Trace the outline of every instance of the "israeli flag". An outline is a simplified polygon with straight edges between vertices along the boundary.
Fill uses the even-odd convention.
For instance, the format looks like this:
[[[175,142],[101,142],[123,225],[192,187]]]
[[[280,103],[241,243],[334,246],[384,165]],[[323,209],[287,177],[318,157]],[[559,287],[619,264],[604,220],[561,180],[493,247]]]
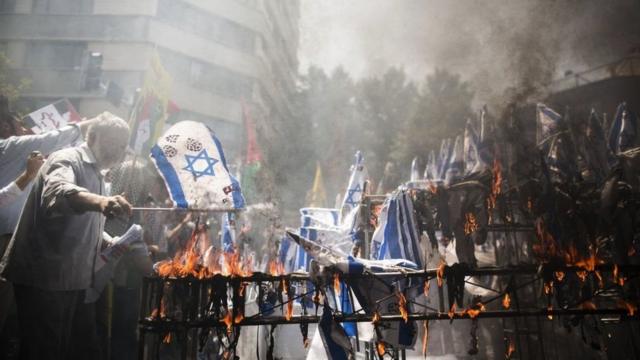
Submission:
[[[486,105],[484,105],[480,113],[480,130],[478,146],[478,156],[481,161],[485,164],[493,164],[493,149],[494,133],[492,125],[489,120],[489,117]]]
[[[343,219],[351,213],[353,209],[357,208],[361,201],[363,194],[365,182],[368,178],[368,173],[366,168],[364,165],[364,158],[361,152],[357,151],[355,155],[355,161],[351,169],[351,173],[347,189],[343,198],[341,209],[341,218]]]
[[[339,210],[330,208],[316,208],[309,207],[300,209],[301,221],[301,227],[314,227],[331,228],[335,228],[339,227]]]
[[[449,165],[450,156],[452,151],[451,139],[448,138],[443,140],[441,144],[440,151],[438,159],[438,180],[443,180],[445,176],[447,169]]]
[[[637,134],[637,119],[634,113],[628,111],[625,101],[618,106],[615,117],[610,129],[609,136],[609,148],[615,155],[635,147]]]
[[[377,253],[372,253],[372,258],[376,260],[391,259],[402,259],[410,261],[421,269],[423,262],[422,255],[420,251],[420,239],[417,225],[413,209],[413,203],[409,191],[401,190],[394,193],[386,199],[379,217],[379,225],[374,232],[372,239],[372,244],[377,247]]]
[[[484,171],[487,167],[485,163],[479,158],[478,147],[479,137],[470,119],[466,123],[464,138],[464,174],[467,175],[478,173]]]
[[[461,179],[464,173],[464,151],[464,147],[462,138],[458,135],[455,140],[454,146],[449,160],[449,165],[446,170],[444,182],[447,186]]]
[[[235,246],[235,213],[223,213],[221,220],[222,227],[221,238],[221,247],[225,253],[233,253]]]
[[[193,121],[181,121],[170,127],[151,150],[151,158],[164,180],[175,207],[180,208],[205,209],[240,209],[244,207],[245,203],[238,181],[229,172],[221,144],[212,131],[204,124]]]
[[[297,244],[291,241],[291,240],[287,235],[283,235],[281,239],[279,248],[278,253],[278,259],[281,264],[283,264],[285,272],[288,273],[295,271],[295,266],[296,256],[298,249]]]
[[[552,109],[541,103],[538,103],[536,111],[537,117],[537,139],[538,145],[548,140],[552,136],[558,132],[562,118],[563,117]]]
[[[419,168],[419,162],[420,162],[418,157],[414,157],[411,164],[410,181],[412,182],[416,181],[421,180]]]
[[[426,165],[423,177],[427,180],[437,180],[437,168],[435,154],[433,150],[431,150],[429,154],[428,160]]]

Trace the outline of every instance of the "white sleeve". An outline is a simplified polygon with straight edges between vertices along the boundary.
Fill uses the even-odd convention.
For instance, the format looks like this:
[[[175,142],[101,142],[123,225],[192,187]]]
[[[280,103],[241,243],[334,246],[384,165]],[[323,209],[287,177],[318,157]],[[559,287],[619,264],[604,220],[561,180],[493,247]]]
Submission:
[[[20,189],[14,181],[8,185],[1,189],[0,190],[0,207],[8,206],[10,204],[18,197],[22,194],[23,190]]]

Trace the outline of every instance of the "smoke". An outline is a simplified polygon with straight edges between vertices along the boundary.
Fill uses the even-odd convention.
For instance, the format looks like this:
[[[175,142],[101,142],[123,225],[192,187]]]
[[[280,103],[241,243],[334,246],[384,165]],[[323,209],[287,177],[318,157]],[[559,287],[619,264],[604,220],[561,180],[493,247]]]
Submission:
[[[303,73],[310,64],[315,64],[329,71],[342,64],[355,78],[380,75],[390,66],[403,67],[411,79],[420,80],[438,66],[460,73],[472,84],[478,103],[502,104],[514,100],[520,101],[543,96],[544,86],[568,70],[578,72],[619,59],[635,45],[640,44],[640,0],[603,1],[595,0],[576,1],[530,0],[454,1],[408,0],[398,1],[378,0],[326,1],[302,0],[300,59]]]

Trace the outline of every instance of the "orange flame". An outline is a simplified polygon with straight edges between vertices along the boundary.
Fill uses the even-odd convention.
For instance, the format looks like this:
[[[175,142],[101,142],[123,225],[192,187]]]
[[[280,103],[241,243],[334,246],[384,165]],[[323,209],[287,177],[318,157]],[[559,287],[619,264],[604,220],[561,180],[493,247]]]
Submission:
[[[425,280],[424,282],[423,291],[425,297],[428,297],[430,288],[430,282],[429,280]]]
[[[405,297],[402,293],[398,291],[397,293],[399,309],[401,315],[405,322],[406,324],[408,321],[408,316],[409,314],[406,306],[407,302]]]
[[[377,343],[377,352],[380,357],[382,357],[385,353],[386,351],[384,343],[380,341],[380,342]]]
[[[171,342],[171,333],[167,333],[164,337],[163,339],[163,343],[166,344],[172,343]]]
[[[614,264],[613,270],[612,273],[613,279],[613,283],[619,284],[619,269],[617,264]],[[622,284],[621,285],[622,287]]]
[[[618,299],[617,304],[619,308],[627,310],[627,312],[629,316],[634,316],[637,311],[637,307],[636,305],[626,301],[622,299]]]
[[[508,341],[508,345],[507,350],[505,355],[507,359],[510,359],[513,354],[515,351],[515,346],[512,340],[512,339],[509,338]]]
[[[440,261],[439,265],[436,272],[437,277],[437,281],[438,287],[442,287],[443,283],[443,279],[444,273],[446,266],[447,265],[445,260],[441,258]]]
[[[474,214],[472,213],[466,213],[465,216],[466,221],[465,222],[464,227],[464,231],[465,235],[469,235],[476,231],[479,227],[479,226],[476,219]]]
[[[472,319],[476,318],[481,312],[486,310],[485,305],[481,302],[477,302],[476,304],[471,307],[467,309],[466,309],[464,313],[466,314]]]
[[[156,309],[158,308],[152,310],[150,317],[155,318],[165,318],[166,316],[166,307],[165,303],[164,298],[162,298],[160,304],[160,309]]]
[[[505,309],[509,309],[510,307],[511,302],[510,295],[507,293],[506,292],[503,298],[502,303],[502,304]]]
[[[333,285],[336,296],[340,296],[341,290],[340,278],[339,273],[335,272],[333,276]]]
[[[291,319],[293,315],[293,300],[290,292],[290,288],[288,287],[286,279],[283,279],[282,282],[283,291],[286,291],[288,297],[286,307],[285,318],[287,321],[291,320]]]
[[[498,195],[500,195],[501,191],[502,181],[502,176],[501,165],[497,158],[494,158],[494,161],[492,170],[493,180],[491,189],[491,193],[487,200],[487,204],[489,211],[495,208]]]
[[[425,358],[427,353],[428,339],[429,330],[428,327],[428,321],[424,320],[426,321],[423,321],[423,328],[424,330],[422,342],[422,353]]]
[[[456,304],[456,303],[453,303],[451,306],[449,311],[448,312],[448,316],[451,320],[455,316]]]
[[[225,317],[223,318],[223,322],[224,322],[227,328],[227,333],[231,335],[233,322],[231,310],[229,309],[228,308]]]
[[[282,275],[285,273],[284,264],[283,264],[277,260],[271,260],[268,267],[269,269],[269,274],[273,276],[277,276]]]
[[[565,276],[565,273],[562,271],[557,271],[555,273],[554,271],[555,278],[559,281],[557,282],[562,282]]]
[[[550,321],[551,320],[553,319],[553,315],[550,313],[553,311],[553,307],[550,303],[547,308],[548,313],[547,317]]]
[[[549,281],[544,283],[544,292],[547,296],[548,295],[552,293],[553,293],[553,281]]]
[[[378,311],[374,311],[372,319],[372,324],[375,325],[380,321],[381,317]]]

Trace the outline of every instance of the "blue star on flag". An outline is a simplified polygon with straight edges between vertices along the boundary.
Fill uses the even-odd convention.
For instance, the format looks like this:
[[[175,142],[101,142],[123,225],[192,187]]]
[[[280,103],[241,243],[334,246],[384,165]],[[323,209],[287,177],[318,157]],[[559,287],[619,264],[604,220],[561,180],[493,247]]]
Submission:
[[[360,186],[360,184],[356,184],[356,186],[352,189],[348,189],[348,193],[347,198],[345,202],[345,204],[347,204],[351,206],[356,206],[358,202],[354,201],[353,196],[358,193],[362,192],[362,190]]]
[[[195,156],[189,155],[184,155],[187,162],[187,166],[182,169],[189,171],[193,174],[196,179],[202,176],[215,176],[214,172],[213,167],[219,160],[210,157],[207,152],[205,148]]]

